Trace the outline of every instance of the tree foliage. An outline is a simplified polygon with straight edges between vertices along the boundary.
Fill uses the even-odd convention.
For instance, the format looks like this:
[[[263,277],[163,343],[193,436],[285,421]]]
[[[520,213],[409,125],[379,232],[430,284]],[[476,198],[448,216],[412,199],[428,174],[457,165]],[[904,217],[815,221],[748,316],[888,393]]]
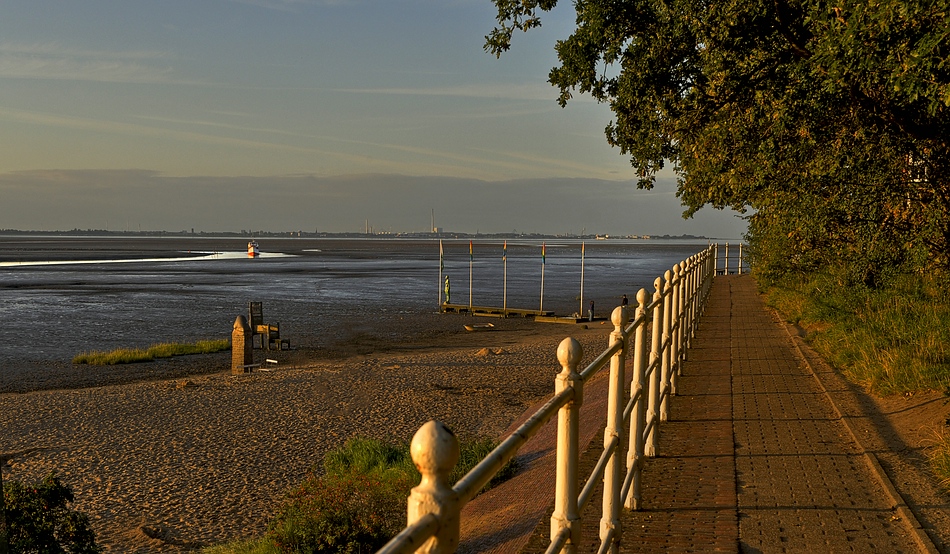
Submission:
[[[609,104],[615,118],[606,128],[607,141],[629,157],[643,188],[652,188],[657,172],[670,163],[678,178],[678,194],[689,216],[702,207],[731,208],[750,214],[750,244],[760,270],[780,273],[826,267],[847,259],[849,278],[873,285],[887,278],[889,271],[922,271],[933,267],[950,268],[950,155],[950,7],[947,0],[724,0],[574,0],[576,30],[555,45],[560,65],[550,71],[550,82],[560,89],[559,102],[564,106],[577,91]],[[555,8],[556,0],[494,0],[499,25],[486,39],[486,49],[497,56],[510,48],[515,32],[540,26],[542,14]]]

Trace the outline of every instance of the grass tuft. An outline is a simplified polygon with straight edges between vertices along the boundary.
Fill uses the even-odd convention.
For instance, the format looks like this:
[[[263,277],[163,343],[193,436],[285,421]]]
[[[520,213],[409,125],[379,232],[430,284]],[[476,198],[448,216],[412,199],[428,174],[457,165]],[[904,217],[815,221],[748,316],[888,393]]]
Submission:
[[[937,430],[934,445],[928,454],[931,467],[940,480],[940,484],[944,491],[950,493],[950,434],[943,430]]]
[[[186,355],[218,352],[231,348],[230,341],[226,339],[218,340],[200,340],[193,344],[185,343],[162,343],[153,345],[146,349],[130,348],[117,349],[109,352],[95,351],[82,353],[74,357],[72,361],[73,364],[104,365],[115,365],[151,361],[157,358],[165,358]]]

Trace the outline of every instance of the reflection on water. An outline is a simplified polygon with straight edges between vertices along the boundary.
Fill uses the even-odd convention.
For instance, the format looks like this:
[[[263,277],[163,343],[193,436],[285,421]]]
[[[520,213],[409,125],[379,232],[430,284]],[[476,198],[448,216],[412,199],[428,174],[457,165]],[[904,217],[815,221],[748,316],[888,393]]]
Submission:
[[[0,342],[0,364],[9,371],[27,362],[67,361],[81,351],[147,346],[157,342],[229,337],[236,315],[245,314],[248,301],[263,301],[265,319],[280,322],[282,334],[316,340],[330,327],[343,324],[357,326],[370,318],[435,312],[442,288],[439,267],[439,242],[434,240],[335,240],[301,239],[260,244],[265,251],[258,259],[248,259],[245,252],[209,252],[199,256],[155,258],[143,248],[144,260],[110,258],[107,248],[99,260],[56,260],[30,264],[4,262],[0,271],[0,316],[5,324],[4,340]],[[598,313],[606,315],[624,293],[633,301],[640,286],[652,291],[653,279],[677,262],[707,246],[704,242],[679,243],[654,241],[599,241],[587,244],[584,260],[584,303],[594,298]],[[506,274],[501,241],[475,242],[473,259],[469,257],[468,241],[444,241],[444,275],[451,275],[453,303],[467,303],[470,292],[474,305],[502,306]],[[543,308],[563,315],[586,310],[580,306],[581,242],[561,241],[545,246]],[[507,305],[511,308],[539,308],[542,299],[540,242],[509,240],[507,250]],[[122,248],[134,251],[145,239],[122,239]],[[189,251],[179,244],[169,251]]]

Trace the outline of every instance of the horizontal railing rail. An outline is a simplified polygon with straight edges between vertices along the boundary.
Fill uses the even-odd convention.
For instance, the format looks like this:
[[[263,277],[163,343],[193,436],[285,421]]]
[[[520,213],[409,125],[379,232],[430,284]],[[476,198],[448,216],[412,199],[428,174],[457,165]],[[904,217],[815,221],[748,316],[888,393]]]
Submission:
[[[430,421],[419,429],[411,441],[410,454],[423,477],[408,498],[408,526],[377,553],[386,554],[418,552],[451,553],[459,546],[461,510],[521,448],[533,436],[556,415],[558,420],[554,509],[551,522],[549,553],[574,553],[581,539],[581,514],[592,501],[597,484],[603,483],[599,552],[618,552],[620,541],[620,506],[635,510],[642,508],[642,473],[646,459],[658,455],[658,426],[669,417],[669,397],[675,395],[679,376],[718,265],[717,246],[713,245],[676,265],[655,280],[653,296],[641,288],[631,322],[629,306],[619,306],[611,313],[612,330],[607,348],[582,370],[579,366],[583,353],[580,343],[569,336],[558,345],[557,356],[561,369],[555,379],[555,395],[453,486],[447,480],[459,457],[458,443],[453,433],[441,422]],[[609,371],[607,410],[603,449],[595,466],[580,490],[578,473],[580,449],[579,410],[584,401],[584,384],[604,368]],[[627,375],[626,360],[632,355],[632,371]]]

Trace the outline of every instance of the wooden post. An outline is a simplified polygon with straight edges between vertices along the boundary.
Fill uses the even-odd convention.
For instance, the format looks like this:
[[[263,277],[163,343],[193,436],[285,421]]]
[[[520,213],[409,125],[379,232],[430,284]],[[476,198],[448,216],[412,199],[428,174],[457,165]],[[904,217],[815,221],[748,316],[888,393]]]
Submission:
[[[247,321],[243,315],[239,315],[236,319],[233,326],[231,339],[232,345],[232,359],[231,368],[232,374],[241,374],[247,371],[246,366],[253,364],[252,340],[251,329]]]

